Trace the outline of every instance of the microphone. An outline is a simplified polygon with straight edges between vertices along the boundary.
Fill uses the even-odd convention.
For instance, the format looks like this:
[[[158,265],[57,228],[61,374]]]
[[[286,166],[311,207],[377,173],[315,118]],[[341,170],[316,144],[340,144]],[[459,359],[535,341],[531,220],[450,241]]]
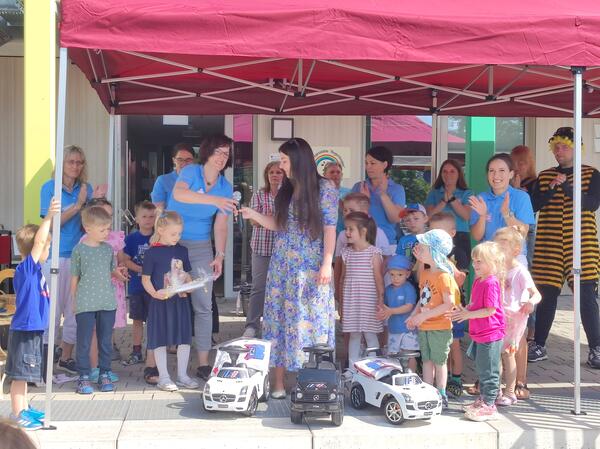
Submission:
[[[234,222],[236,223],[238,222],[238,218],[240,206],[240,202],[242,198],[242,193],[239,191],[234,191],[232,196],[233,200],[234,200],[238,203],[236,208],[237,210],[235,214],[234,212]],[[241,219],[240,222],[240,226],[243,226]]]

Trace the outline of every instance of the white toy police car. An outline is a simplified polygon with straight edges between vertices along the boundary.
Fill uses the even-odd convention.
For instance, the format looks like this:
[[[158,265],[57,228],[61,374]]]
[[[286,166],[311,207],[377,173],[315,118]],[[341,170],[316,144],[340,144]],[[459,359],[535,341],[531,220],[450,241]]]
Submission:
[[[259,400],[267,400],[269,395],[269,364],[271,343],[263,340],[241,338],[224,343],[218,347],[214,366],[210,377],[204,386],[203,395],[203,409],[210,412],[219,411],[229,411],[240,412],[250,417],[255,413]]]
[[[392,357],[368,357],[357,361],[354,365],[356,370],[352,378],[350,392],[350,401],[352,406],[357,409],[362,409],[368,404],[378,407],[383,407],[386,419],[392,424],[399,425],[406,420],[429,419],[434,416],[442,414],[442,399],[437,389],[430,385],[423,382],[417,374],[405,371],[399,359]]]

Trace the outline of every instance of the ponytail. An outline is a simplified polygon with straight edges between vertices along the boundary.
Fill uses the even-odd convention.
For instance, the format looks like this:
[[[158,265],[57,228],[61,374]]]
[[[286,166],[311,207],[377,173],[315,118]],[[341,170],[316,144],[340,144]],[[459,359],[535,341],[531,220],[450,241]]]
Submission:
[[[374,220],[364,212],[350,212],[344,219],[345,223],[351,222],[355,224],[359,230],[366,229],[366,241],[372,245],[375,245],[377,232],[377,226]]]
[[[157,207],[156,211],[156,215],[154,227],[154,232],[150,239],[150,243],[153,244],[157,243],[160,239],[160,229],[173,224],[182,225],[183,223],[181,216],[177,212],[173,211],[165,211]]]

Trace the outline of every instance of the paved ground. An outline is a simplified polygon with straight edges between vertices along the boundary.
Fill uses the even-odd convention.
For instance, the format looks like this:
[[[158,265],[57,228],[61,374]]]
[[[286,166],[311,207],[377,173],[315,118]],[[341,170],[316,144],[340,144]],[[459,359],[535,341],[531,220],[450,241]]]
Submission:
[[[283,445],[304,448],[329,447],[363,447],[374,444],[374,437],[380,447],[397,447],[398,432],[402,432],[403,442],[413,442],[420,447],[439,446],[439,435],[444,434],[444,447],[463,447],[467,444],[479,444],[483,447],[600,447],[600,372],[586,367],[587,349],[584,333],[581,349],[582,408],[588,415],[575,416],[570,413],[573,408],[573,327],[570,297],[561,297],[557,315],[548,344],[550,360],[529,365],[529,385],[532,391],[532,398],[502,411],[502,420],[492,423],[472,423],[462,419],[461,404],[471,399],[466,395],[450,404],[450,409],[431,423],[420,422],[406,423],[399,429],[387,424],[379,410],[372,408],[356,411],[347,404],[344,425],[339,428],[332,427],[326,418],[311,418],[302,427],[289,424],[289,402],[272,400],[260,406],[255,418],[246,418],[231,414],[207,414],[202,411],[199,391],[184,390],[174,393],[165,393],[145,384],[142,375],[143,365],[125,367],[114,361],[113,370],[121,377],[115,392],[82,396],[74,394],[74,382],[55,386],[52,398],[52,416],[58,429],[54,431],[37,431],[32,436],[44,447],[120,447],[168,447],[176,441],[178,447],[188,442],[196,447],[274,447]],[[243,319],[232,313],[233,301],[221,303],[222,315],[221,332],[216,337],[219,342],[237,337],[242,333]],[[130,327],[117,333],[117,341],[124,358],[130,351]],[[43,408],[44,390],[35,388],[31,390],[34,404]],[[473,363],[466,362],[465,379],[467,383],[474,381]],[[0,416],[8,414],[9,402],[6,396],[0,402]],[[171,355],[170,364],[174,372],[175,356]],[[190,367],[197,366],[193,357]],[[293,376],[289,376],[289,384],[294,382]]]

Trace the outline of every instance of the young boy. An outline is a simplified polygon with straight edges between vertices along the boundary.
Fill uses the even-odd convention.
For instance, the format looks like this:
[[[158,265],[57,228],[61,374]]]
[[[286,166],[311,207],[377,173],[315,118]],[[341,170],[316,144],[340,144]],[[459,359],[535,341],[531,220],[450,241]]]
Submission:
[[[48,257],[51,242],[50,229],[52,219],[60,210],[60,204],[53,199],[40,226],[29,224],[18,230],[15,237],[22,260],[16,269],[13,283],[16,295],[16,309],[9,329],[8,352],[6,363],[6,374],[12,381],[10,389],[12,412],[11,417],[23,430],[35,430],[41,428],[45,413],[29,407],[27,399],[27,382],[42,382],[43,333],[49,326],[49,292],[41,267]]]
[[[71,292],[73,296],[77,326],[77,339],[76,362],[79,375],[77,394],[90,394],[94,391],[90,381],[90,346],[95,326],[99,353],[99,372],[98,385],[101,392],[109,392],[114,390],[114,386],[110,378],[112,346],[112,332],[115,320],[116,304],[115,294],[111,279],[113,275],[121,280],[126,275],[121,268],[115,266],[112,248],[105,241],[111,229],[111,217],[102,206],[91,206],[82,210],[82,222],[86,235],[82,241],[74,247],[72,254],[71,269]]]
[[[463,386],[462,381],[463,357],[460,345],[460,340],[464,337],[465,331],[465,326],[464,322],[454,322],[452,329],[453,338],[448,361],[448,377],[447,390],[449,394],[458,397],[462,395]],[[454,272],[454,278],[461,291],[461,304],[464,305],[464,296],[462,289],[465,280],[469,270],[469,260],[467,256],[460,247],[454,246],[448,258],[453,264],[456,269]],[[453,238],[456,233],[456,221],[453,214],[446,212],[440,212],[431,216],[430,221],[430,229],[440,229],[445,231]]]
[[[406,321],[414,307],[417,299],[417,295],[415,289],[407,280],[411,272],[412,264],[408,258],[402,255],[394,255],[388,262],[387,267],[387,271],[391,279],[391,285],[386,287],[384,297],[384,305],[378,314],[378,319],[387,320],[388,326],[388,333],[387,348],[389,354],[397,353],[403,350],[410,351],[419,351],[418,338],[416,332],[407,330]],[[416,358],[409,358],[409,368],[415,373],[417,368]]]
[[[147,302],[148,298],[141,283],[141,276],[144,252],[151,246],[149,242],[152,234],[155,220],[156,206],[148,201],[142,201],[135,206],[135,219],[139,229],[126,237],[124,251],[125,259],[125,266],[131,271],[128,285],[129,315],[133,322],[132,336],[133,348],[128,360],[124,361],[123,365],[131,365],[144,362],[142,351],[143,325],[147,318]],[[154,366],[153,351],[148,351],[148,357],[150,365]]]
[[[416,235],[425,233],[427,225],[428,219],[425,207],[423,205],[416,203],[408,204],[406,208],[401,212],[400,216],[403,220],[404,225],[410,234],[405,235],[401,237],[396,248],[396,254],[403,255],[410,259],[408,260],[414,261],[413,249],[417,242]]]
[[[414,254],[418,261],[424,264],[425,268],[421,271],[419,280],[420,294],[420,299],[407,324],[408,329],[418,328],[419,344],[423,366],[423,380],[428,383],[437,387],[440,392],[445,407],[447,407],[446,385],[447,381],[447,360],[452,340],[452,321],[446,314],[459,302],[460,294],[459,289],[453,276],[454,269],[447,257],[452,250],[453,246],[452,238],[444,231],[436,229],[416,236],[418,243],[415,247]]]

